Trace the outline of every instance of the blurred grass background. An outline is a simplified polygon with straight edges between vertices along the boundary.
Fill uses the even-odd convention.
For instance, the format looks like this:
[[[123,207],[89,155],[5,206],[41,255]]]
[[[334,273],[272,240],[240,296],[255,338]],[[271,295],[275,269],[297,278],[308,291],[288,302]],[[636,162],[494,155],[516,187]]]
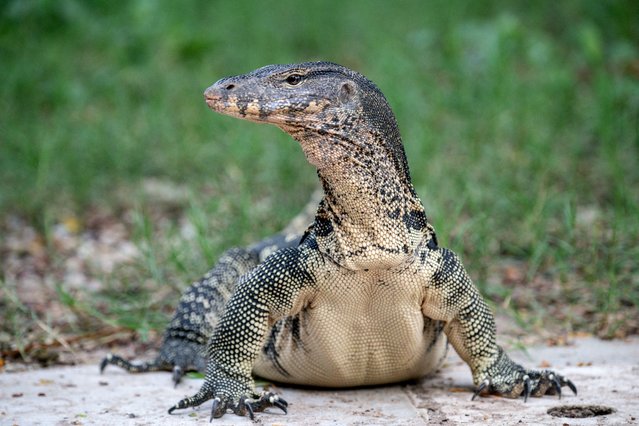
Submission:
[[[315,175],[296,143],[277,129],[214,115],[203,103],[202,90],[221,77],[246,72],[266,64],[328,59],[358,70],[376,82],[388,98],[400,122],[414,182],[443,245],[458,251],[482,291],[525,326],[545,324],[565,310],[560,327],[614,336],[619,329],[635,333],[639,295],[639,5],[636,1],[369,1],[151,1],[7,0],[0,2],[0,217],[24,219],[48,240],[55,225],[73,216],[84,230],[89,212],[100,210],[125,221],[143,255],[136,264],[99,277],[105,287],[79,304],[83,289],[70,291],[64,279],[53,280],[57,298],[70,310],[145,333],[163,326],[182,288],[207,270],[224,248],[253,241],[279,230],[304,204],[315,184]],[[38,314],[9,296],[3,299],[3,331],[15,339]],[[158,212],[158,200],[143,187],[150,182],[158,182],[180,194]],[[167,244],[167,235],[179,235],[180,217],[194,225],[195,237],[185,242]],[[2,285],[7,295],[19,284],[3,272]],[[64,261],[52,245],[45,245],[52,263]],[[494,267],[505,262],[518,267],[501,269],[501,276],[494,277]]]

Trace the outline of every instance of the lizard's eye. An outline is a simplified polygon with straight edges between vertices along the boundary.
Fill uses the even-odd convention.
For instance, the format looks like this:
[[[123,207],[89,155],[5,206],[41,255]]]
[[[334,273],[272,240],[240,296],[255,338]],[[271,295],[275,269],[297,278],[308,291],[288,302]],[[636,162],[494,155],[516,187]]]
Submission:
[[[302,75],[298,74],[291,74],[285,79],[286,83],[292,86],[294,86],[298,84],[302,81],[303,77]]]

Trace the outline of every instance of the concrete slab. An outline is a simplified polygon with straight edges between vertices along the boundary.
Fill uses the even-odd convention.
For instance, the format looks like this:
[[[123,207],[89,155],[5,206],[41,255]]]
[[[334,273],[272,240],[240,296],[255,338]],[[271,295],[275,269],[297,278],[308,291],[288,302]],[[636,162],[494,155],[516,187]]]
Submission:
[[[289,403],[289,415],[284,415],[276,410],[257,415],[257,423],[268,425],[367,425],[388,424],[399,425],[442,424],[447,425],[484,423],[503,424],[597,425],[606,424],[637,424],[639,420],[639,337],[623,341],[602,341],[590,338],[575,340],[574,345],[566,347],[536,347],[529,349],[527,356],[521,352],[510,352],[518,361],[530,366],[548,366],[570,377],[580,390],[577,397],[567,390],[561,401],[552,396],[532,399],[526,402],[495,397],[485,397],[470,401],[472,385],[469,369],[452,353],[446,366],[435,376],[415,383],[360,389],[338,390],[303,389],[281,386],[278,390]],[[202,380],[188,379],[174,389],[168,373],[129,374],[110,366],[103,376],[99,374],[97,365],[83,365],[74,367],[58,367],[24,372],[0,374],[0,425],[151,425],[155,424],[178,425],[203,424],[208,422],[210,402],[194,410],[188,409],[168,415],[166,409],[186,395],[191,395],[199,389]],[[553,417],[546,412],[549,408],[567,405],[602,405],[616,409],[613,414],[580,419]],[[250,420],[232,415],[227,415],[214,424],[248,424]]]

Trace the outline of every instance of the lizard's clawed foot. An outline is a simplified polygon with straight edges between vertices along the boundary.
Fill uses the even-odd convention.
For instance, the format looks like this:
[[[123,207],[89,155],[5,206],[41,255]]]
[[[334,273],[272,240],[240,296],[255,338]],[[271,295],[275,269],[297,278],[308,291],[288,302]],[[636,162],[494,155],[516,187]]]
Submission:
[[[261,412],[270,407],[276,407],[282,410],[287,415],[287,411],[288,403],[276,394],[269,392],[264,392],[258,399],[240,398],[239,410],[233,410],[236,414],[244,416],[248,413],[249,416],[253,421],[255,412]]]
[[[527,370],[510,359],[500,347],[497,356],[485,369],[475,372],[475,382],[479,383],[472,398],[473,400],[479,395],[485,392],[499,395],[509,398],[516,398],[523,396],[525,401],[531,396],[540,397],[548,394],[552,395],[557,394],[561,399],[562,393],[562,387],[566,386],[572,390],[575,395],[577,394],[576,386],[569,380],[551,370]]]
[[[526,402],[529,396],[538,397],[557,394],[560,399],[562,395],[562,387],[566,386],[571,389],[576,396],[578,391],[572,381],[550,370],[531,370],[527,371],[522,369],[515,372],[515,376],[514,380],[498,376],[484,379],[475,390],[472,400],[482,393],[485,392],[497,394],[509,398],[517,398],[523,395]]]
[[[138,373],[162,370],[169,369],[167,368],[171,365],[159,358],[152,362],[133,363],[117,355],[109,353],[102,360],[100,364],[100,373],[102,374],[107,366],[110,364],[120,367],[131,373]],[[185,366],[175,364],[172,369],[172,379],[175,387],[178,385],[185,373],[186,368]]]
[[[181,338],[171,337],[165,339],[159,354],[156,359],[150,362],[139,362],[133,363],[117,355],[109,353],[102,360],[100,364],[100,371],[102,374],[108,365],[115,365],[132,373],[140,373],[154,371],[172,371],[172,380],[175,388],[180,383],[186,372],[191,371],[205,371],[206,365],[206,360],[202,353],[203,351],[202,345],[196,342],[188,341]]]
[[[242,396],[237,401],[222,394],[218,394],[213,397],[213,402],[210,420],[214,418],[220,418],[230,410],[237,415],[242,416],[248,415],[252,421],[254,418],[254,413],[263,411],[270,407],[276,407],[282,410],[286,415],[287,411],[288,403],[276,394],[269,392],[265,392],[260,395],[252,395],[254,397]],[[174,410],[197,406],[212,398],[209,392],[200,390],[197,394],[192,397],[183,399],[167,411],[170,415]]]

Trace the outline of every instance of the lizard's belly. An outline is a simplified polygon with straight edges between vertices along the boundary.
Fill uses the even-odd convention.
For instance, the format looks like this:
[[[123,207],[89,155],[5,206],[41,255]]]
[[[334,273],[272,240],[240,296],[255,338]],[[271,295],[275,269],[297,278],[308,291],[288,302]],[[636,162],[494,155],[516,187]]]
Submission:
[[[254,373],[271,380],[308,385],[338,387],[369,385],[394,382],[421,377],[435,370],[442,363],[446,350],[446,340],[443,330],[443,323],[424,318],[421,310],[422,292],[420,284],[410,282],[410,274],[348,272],[343,270],[336,275],[330,274],[308,306],[295,316],[286,318],[276,324],[254,367]]]

